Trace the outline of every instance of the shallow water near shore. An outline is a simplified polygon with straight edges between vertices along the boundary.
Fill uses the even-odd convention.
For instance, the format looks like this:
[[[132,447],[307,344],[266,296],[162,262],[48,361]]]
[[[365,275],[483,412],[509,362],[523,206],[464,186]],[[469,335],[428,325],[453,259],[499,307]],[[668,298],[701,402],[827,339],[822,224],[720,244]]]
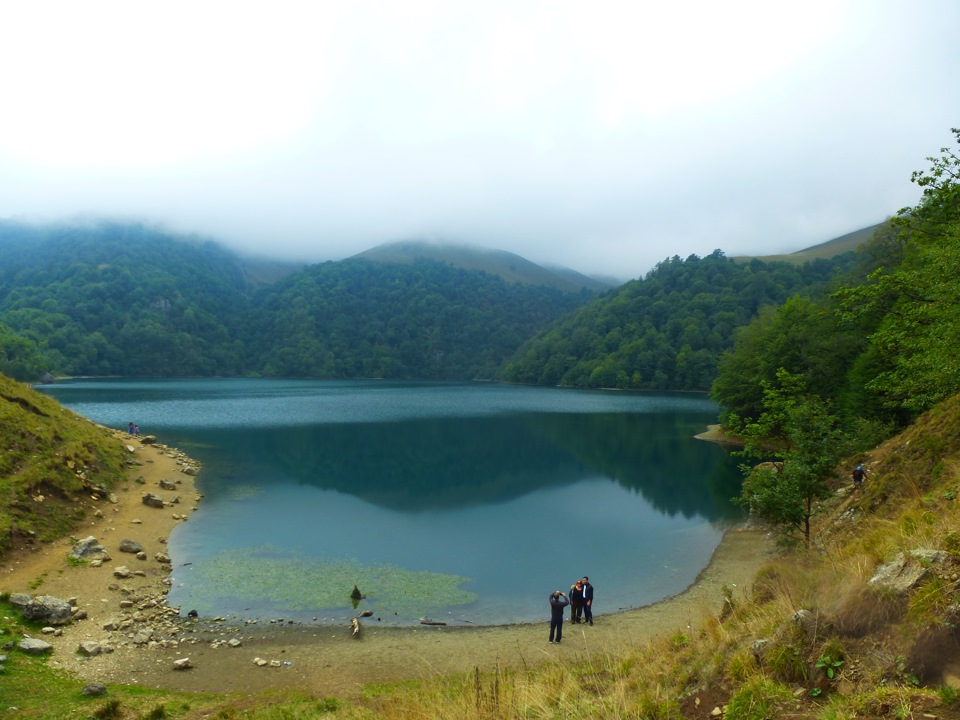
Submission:
[[[706,565],[725,528],[740,515],[727,500],[738,492],[736,465],[722,448],[692,438],[716,418],[716,407],[702,396],[579,391],[467,383],[285,381],[287,380],[216,380],[74,381],[43,388],[66,405],[97,422],[122,429],[131,421],[205,464],[197,485],[205,497],[196,513],[170,536],[169,548],[176,562],[169,603],[205,614],[338,622],[355,612],[349,597],[355,583],[366,596],[357,609],[371,609],[382,624],[415,625],[424,617],[449,624],[495,624],[535,620],[545,615],[547,594],[588,573],[597,589],[597,613],[649,604],[683,590]]]

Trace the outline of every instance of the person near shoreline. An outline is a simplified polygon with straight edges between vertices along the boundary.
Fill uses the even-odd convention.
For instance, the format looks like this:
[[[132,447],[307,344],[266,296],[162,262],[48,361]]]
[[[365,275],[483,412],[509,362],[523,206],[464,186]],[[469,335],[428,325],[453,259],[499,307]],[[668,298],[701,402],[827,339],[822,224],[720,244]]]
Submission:
[[[593,618],[592,605],[594,593],[594,587],[590,584],[588,576],[584,576],[582,580],[583,590],[583,612],[584,614],[583,621],[592,626],[593,624]]]
[[[549,640],[550,645],[554,643],[559,644],[562,638],[562,631],[564,612],[564,608],[570,603],[565,594],[558,590],[549,596],[549,600],[551,607],[551,614]]]
[[[581,623],[583,608],[583,587],[582,582],[579,578],[571,587],[569,597],[571,612],[571,623]]]
[[[133,422],[129,422],[127,433],[128,431],[128,435],[134,435],[134,430],[135,426]]]

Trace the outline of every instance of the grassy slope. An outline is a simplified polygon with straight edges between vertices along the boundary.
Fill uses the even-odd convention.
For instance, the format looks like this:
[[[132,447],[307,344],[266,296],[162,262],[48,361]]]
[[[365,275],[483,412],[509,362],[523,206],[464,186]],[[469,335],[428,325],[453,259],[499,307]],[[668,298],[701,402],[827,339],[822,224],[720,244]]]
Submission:
[[[955,629],[960,611],[960,395],[936,407],[905,432],[855,462],[863,462],[870,472],[863,492],[850,493],[847,466],[837,469],[837,495],[818,509],[815,547],[791,552],[761,571],[745,599],[732,603],[718,596],[715,611],[697,627],[665,628],[663,636],[624,655],[596,655],[495,672],[372,688],[357,703],[279,694],[242,699],[153,692],[132,688],[112,688],[108,700],[80,699],[78,684],[34,659],[16,653],[0,686],[0,705],[5,700],[3,686],[45,691],[52,717],[213,717],[258,719],[332,717],[355,718],[708,718],[715,707],[727,706],[726,719],[778,717],[819,718],[960,716],[957,691],[941,685],[944,670],[960,656]],[[11,434],[10,414],[39,428],[30,432],[38,456],[59,469],[67,448],[61,439],[59,451],[43,450],[43,439],[68,432],[52,428],[58,413],[71,428],[76,420],[47,399],[3,380],[0,394],[15,398],[5,402],[3,436],[7,448]],[[903,552],[923,547],[945,550],[949,559],[930,568],[927,576],[911,594],[899,597],[872,589],[867,582],[879,564]],[[16,635],[33,630],[6,618],[0,625],[0,634]],[[806,631],[792,618],[803,608],[815,619]],[[826,675],[827,664],[835,669],[833,679]],[[3,605],[0,617],[13,614]],[[758,652],[756,640],[768,641]],[[99,429],[86,428],[96,438]]]
[[[856,249],[870,238],[884,223],[880,223],[844,235],[793,253],[765,256],[740,256],[731,258],[737,262],[748,262],[755,258],[768,262],[785,262],[799,265],[817,259],[827,259]]]
[[[123,475],[124,461],[121,448],[105,429],[96,426],[61,406],[53,400],[0,374],[0,555],[12,548],[39,540],[44,541],[65,535],[83,519],[84,510],[79,500],[84,493],[109,491]]]

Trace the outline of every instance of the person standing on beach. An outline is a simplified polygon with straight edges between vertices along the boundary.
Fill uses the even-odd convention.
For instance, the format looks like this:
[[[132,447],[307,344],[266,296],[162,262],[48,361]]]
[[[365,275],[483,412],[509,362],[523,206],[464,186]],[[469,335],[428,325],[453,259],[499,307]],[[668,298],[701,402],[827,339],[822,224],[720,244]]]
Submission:
[[[554,643],[559,644],[562,638],[562,632],[564,608],[570,603],[565,594],[558,590],[549,596],[549,600],[551,608],[551,614],[549,640],[550,645]]]
[[[571,612],[571,623],[577,623],[581,622],[583,607],[583,587],[582,582],[579,578],[571,587],[569,597]]]
[[[591,585],[587,576],[584,576],[582,580],[583,590],[583,602],[584,622],[585,622],[592,626],[593,624],[592,601],[593,603],[594,589],[592,585]]]

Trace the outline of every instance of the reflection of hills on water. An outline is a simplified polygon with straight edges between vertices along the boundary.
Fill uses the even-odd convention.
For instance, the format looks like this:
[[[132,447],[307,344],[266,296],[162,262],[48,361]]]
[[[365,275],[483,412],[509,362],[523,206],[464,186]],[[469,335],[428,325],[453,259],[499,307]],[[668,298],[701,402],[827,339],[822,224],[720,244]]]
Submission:
[[[258,456],[260,462],[266,460],[300,482],[353,495],[377,505],[403,511],[417,511],[506,502],[540,488],[571,484],[589,475],[589,469],[565,453],[558,452],[550,439],[536,435],[522,420],[511,418],[456,418],[409,420],[399,423],[371,423],[296,427],[255,431],[245,445]]]
[[[716,444],[692,439],[695,434],[702,431],[708,419],[692,417],[688,414],[659,412],[655,414],[598,414],[587,416],[550,416],[540,419],[540,429],[562,443],[569,453],[597,473],[614,479],[623,486],[639,493],[656,509],[668,515],[701,516],[711,520],[740,518],[743,512],[730,501],[740,493],[741,474],[734,459]],[[577,429],[570,428],[571,420],[577,423]]]
[[[739,475],[734,464],[719,447],[690,439],[705,423],[681,414],[658,413],[647,415],[613,414],[549,414],[410,420],[399,423],[376,423],[291,427],[232,431],[236,459],[249,454],[252,464],[270,463],[300,482],[353,495],[377,505],[403,511],[419,511],[506,502],[539,489],[574,483],[586,478],[608,477],[639,493],[658,510],[668,514],[699,515],[711,520],[734,517],[739,513],[728,501],[738,492]]]

